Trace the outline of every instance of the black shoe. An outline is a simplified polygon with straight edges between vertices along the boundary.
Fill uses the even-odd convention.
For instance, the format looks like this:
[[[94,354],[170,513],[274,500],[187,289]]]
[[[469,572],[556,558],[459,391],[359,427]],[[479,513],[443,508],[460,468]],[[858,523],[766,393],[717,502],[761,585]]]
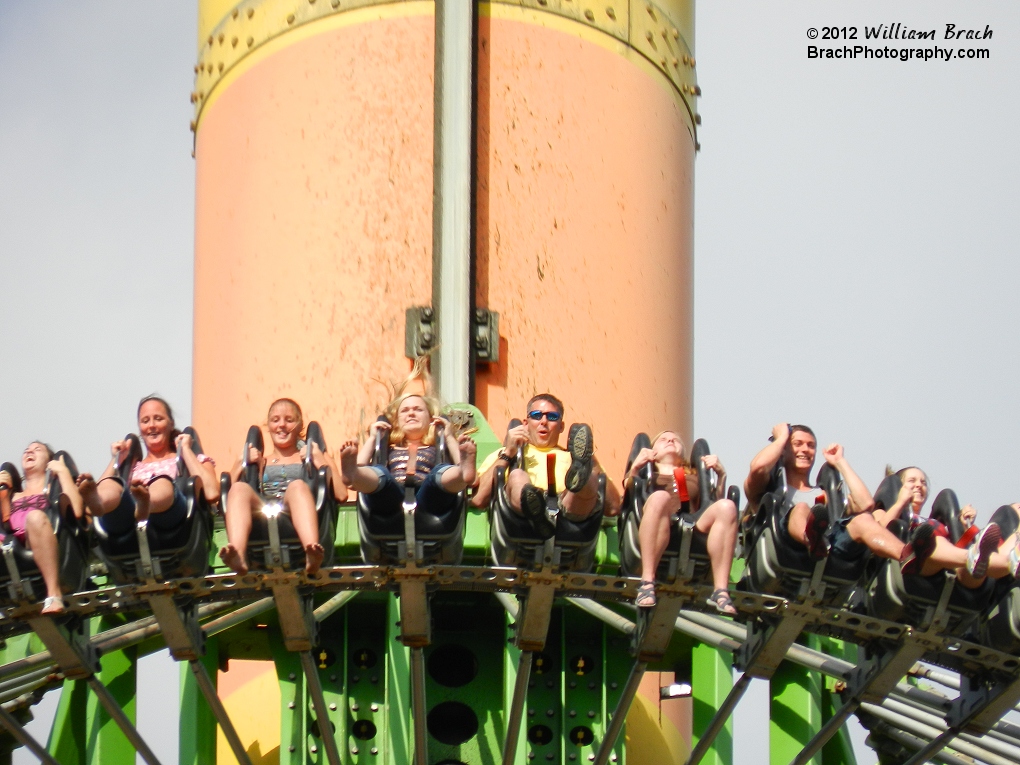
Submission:
[[[904,547],[900,555],[901,573],[906,574],[920,574],[924,564],[934,551],[936,544],[935,531],[933,525],[926,523],[921,523],[912,532],[908,543]]]
[[[830,550],[830,545],[827,535],[829,524],[829,515],[827,507],[821,504],[817,504],[812,507],[807,523],[805,534],[808,544],[809,553],[816,560],[827,557]]]
[[[544,493],[535,486],[528,484],[521,490],[521,509],[524,516],[530,523],[533,529],[545,540],[555,535],[555,527],[548,517],[546,510],[546,499]]]
[[[593,434],[589,425],[577,422],[570,427],[568,438],[568,450],[571,455],[571,463],[565,476],[565,490],[573,492],[579,492],[586,486],[591,475],[593,463]]]

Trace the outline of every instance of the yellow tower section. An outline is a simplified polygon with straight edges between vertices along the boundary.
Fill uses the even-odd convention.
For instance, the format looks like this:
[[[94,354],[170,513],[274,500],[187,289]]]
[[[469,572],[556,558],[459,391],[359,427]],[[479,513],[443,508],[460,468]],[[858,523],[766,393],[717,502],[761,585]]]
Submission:
[[[196,202],[194,416],[208,452],[231,463],[249,424],[261,421],[272,398],[291,395],[336,444],[370,422],[389,394],[384,383],[405,376],[405,308],[432,302],[434,3],[357,0],[200,0],[200,31],[195,93]],[[476,305],[500,313],[500,362],[476,368],[475,401],[498,430],[522,411],[529,395],[548,390],[566,401],[567,419],[593,423],[599,457],[612,476],[619,476],[634,432],[671,426],[691,435],[693,161],[696,149],[693,5],[687,0],[517,0],[478,4],[475,35],[474,284]]]

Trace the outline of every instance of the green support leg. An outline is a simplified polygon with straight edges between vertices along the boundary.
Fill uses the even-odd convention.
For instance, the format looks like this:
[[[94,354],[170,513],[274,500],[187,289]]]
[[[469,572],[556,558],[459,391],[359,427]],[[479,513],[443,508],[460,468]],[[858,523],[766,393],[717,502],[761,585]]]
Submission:
[[[92,745],[90,733],[92,728],[88,714],[88,687],[84,681],[67,680],[64,683],[48,741],[48,750],[53,757],[65,765],[88,765],[89,759],[88,753]]]
[[[215,765],[217,746],[217,724],[214,716],[197,684],[188,662],[179,662],[180,678],[179,765]],[[217,679],[218,667],[218,642],[215,637],[206,641],[206,655],[200,660],[215,684]]]
[[[72,765],[134,765],[136,756],[134,748],[94,695],[90,693],[85,681],[65,681],[48,744],[49,751],[58,761]],[[105,685],[133,725],[136,719],[137,647],[102,655],[98,679]],[[118,618],[102,618],[90,624],[92,634],[122,625],[125,620]]]
[[[733,686],[732,657],[730,653],[696,642],[692,649],[692,686],[693,700],[691,749],[697,745],[700,735],[709,725],[716,711],[723,702]],[[733,730],[731,718],[717,735],[713,744],[702,760],[702,765],[733,765]]]
[[[771,681],[770,726],[770,765],[788,765],[799,754],[803,747],[817,732],[823,723],[822,706],[824,683],[821,675],[785,661],[776,672]],[[817,638],[810,635],[804,643],[812,648],[817,648]],[[812,765],[822,765],[822,756],[819,752],[811,761]]]
[[[387,712],[387,737],[384,743],[388,755],[384,765],[409,765],[413,762],[414,738],[411,715],[410,660],[410,650],[404,646],[400,639],[400,619],[399,602],[394,594],[390,594],[387,599],[387,643],[385,676],[380,670],[373,674],[378,677],[382,674],[385,684],[385,704]]]
[[[843,725],[838,732],[825,746],[822,751],[822,765],[857,765],[852,742],[847,724]],[[858,656],[858,645],[825,637],[817,638],[820,650],[831,656],[840,657],[851,663],[856,664]],[[829,720],[843,705],[842,699],[835,691],[836,681],[830,677],[824,678],[825,688],[822,699],[823,722]]]

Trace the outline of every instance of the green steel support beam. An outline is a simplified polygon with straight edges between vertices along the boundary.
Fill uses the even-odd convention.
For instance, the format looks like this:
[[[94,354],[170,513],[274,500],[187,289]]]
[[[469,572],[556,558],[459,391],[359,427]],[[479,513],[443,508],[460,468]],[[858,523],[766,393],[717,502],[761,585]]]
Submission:
[[[709,725],[716,711],[726,698],[733,686],[732,653],[696,642],[692,648],[692,672],[691,679],[693,699],[691,749],[696,746],[701,734]],[[717,735],[711,747],[701,761],[702,765],[733,765],[733,730],[731,718]]]
[[[410,650],[400,641],[400,615],[399,604],[394,594],[388,594],[387,599],[386,645],[385,666],[377,666],[374,674],[385,683],[385,705],[387,712],[386,737],[383,741],[386,755],[382,765],[410,765],[413,759],[413,732],[411,716],[410,661]]]
[[[782,663],[771,680],[770,727],[770,765],[789,765],[823,724],[822,705],[824,682],[820,674],[795,665],[788,661]],[[809,635],[804,644],[817,651],[817,639]],[[820,752],[811,761],[812,765],[822,765],[822,757]]]
[[[95,696],[89,691],[85,680],[65,681],[48,744],[48,750],[58,761],[72,765],[135,765],[135,749]],[[133,724],[136,718],[137,647],[132,647],[122,651],[116,651],[102,656],[99,678]],[[124,619],[102,617],[90,624],[92,634],[124,624]]]
[[[217,727],[216,720],[197,684],[194,676],[187,662],[179,662],[180,684],[179,761],[180,765],[216,765]],[[218,640],[214,637],[206,640],[206,655],[200,660],[215,684],[218,671]]]
[[[822,751],[822,765],[857,765],[848,727],[844,724],[839,731],[825,746]],[[858,657],[858,645],[833,638],[820,637],[816,639],[818,643],[818,648],[831,656],[838,657],[855,664]],[[823,722],[830,719],[843,703],[840,697],[835,691],[836,681],[830,677],[824,677],[825,689],[822,696],[822,706]]]

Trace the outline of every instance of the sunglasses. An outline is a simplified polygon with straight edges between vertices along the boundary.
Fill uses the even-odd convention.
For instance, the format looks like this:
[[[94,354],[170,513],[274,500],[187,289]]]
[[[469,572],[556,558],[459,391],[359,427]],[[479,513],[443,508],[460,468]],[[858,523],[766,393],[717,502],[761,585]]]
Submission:
[[[538,410],[533,410],[528,413],[528,419],[535,421],[540,421],[544,416],[550,423],[561,421],[561,414],[554,411],[550,412],[546,412]]]

